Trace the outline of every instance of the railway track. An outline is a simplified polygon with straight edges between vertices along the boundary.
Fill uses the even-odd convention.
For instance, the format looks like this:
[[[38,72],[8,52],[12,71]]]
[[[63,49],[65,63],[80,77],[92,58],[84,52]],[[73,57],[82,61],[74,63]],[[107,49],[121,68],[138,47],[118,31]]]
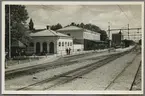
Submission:
[[[14,78],[23,76],[28,75],[30,75],[46,70],[60,67],[67,66],[80,62],[84,62],[85,59],[87,60],[94,59],[98,59],[104,57],[104,56],[95,57],[95,55],[92,59],[92,57],[89,58],[84,58],[87,57],[89,55],[93,55],[97,53],[95,52],[90,52],[92,53],[88,53],[84,55],[85,54],[80,54],[75,57],[76,56],[71,56],[62,58],[57,61],[52,62],[50,63],[46,63],[38,65],[26,67],[24,68],[20,68],[16,70],[12,70],[8,71],[5,72],[5,80],[9,80]]]
[[[82,78],[80,77],[102,66],[122,56],[132,51],[130,50],[131,51],[126,51],[121,53],[109,55],[108,57],[101,59],[99,61],[83,66],[70,71],[66,72],[53,76],[49,78],[47,78],[38,82],[34,83],[24,87],[19,88],[16,90],[31,90],[35,89],[35,86],[43,86],[41,85],[45,84],[43,85],[48,84],[50,85],[44,87],[44,88],[38,90],[44,90],[49,89],[53,87],[58,86],[65,83],[69,82],[77,78]]]
[[[135,85],[135,81],[137,78],[137,74],[138,76],[140,69],[141,71],[140,67],[141,69],[141,62],[140,60],[140,64],[138,68],[133,81],[131,85],[130,90],[133,90],[133,88],[136,84]]]
[[[129,63],[124,67],[122,71],[118,73],[112,81],[108,84],[104,90],[107,90],[114,85],[114,83],[123,73],[134,61],[136,57],[140,55],[140,52],[136,52],[136,56],[133,58],[131,62],[127,62]],[[132,88],[134,84],[137,74],[141,65],[141,61],[140,64],[136,73],[133,81],[129,90],[132,90]],[[133,50],[133,52],[134,52],[134,51]]]

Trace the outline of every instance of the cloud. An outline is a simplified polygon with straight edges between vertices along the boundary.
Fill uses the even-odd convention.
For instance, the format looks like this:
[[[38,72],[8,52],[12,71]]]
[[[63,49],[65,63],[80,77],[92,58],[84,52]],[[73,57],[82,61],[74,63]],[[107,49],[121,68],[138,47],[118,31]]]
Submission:
[[[34,5],[32,5],[26,6],[27,9],[30,17],[32,18],[36,27],[40,27],[44,26],[44,27],[48,24],[52,25],[55,24],[59,23],[63,25],[64,26],[71,23],[71,22],[82,23],[80,22],[87,23],[91,23],[96,25],[102,28],[103,29],[107,30],[108,24],[108,22],[111,22],[113,28],[120,28],[130,23],[130,26],[134,27],[138,27],[141,26],[141,7],[138,5],[120,5],[121,9],[122,7],[123,12],[115,5],[50,5],[44,6],[38,5],[32,6]],[[30,20],[26,21],[29,22],[29,21]],[[124,15],[126,14],[127,16]]]

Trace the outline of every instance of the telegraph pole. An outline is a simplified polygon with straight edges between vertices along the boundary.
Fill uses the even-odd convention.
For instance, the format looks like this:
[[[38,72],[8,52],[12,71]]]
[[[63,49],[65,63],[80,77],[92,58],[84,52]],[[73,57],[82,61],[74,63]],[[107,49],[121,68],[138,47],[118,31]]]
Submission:
[[[135,33],[137,32],[134,32],[134,40],[136,40],[136,34]]]
[[[139,29],[137,29],[138,31],[137,30],[138,36],[138,40],[140,40]]]
[[[109,45],[109,49],[110,47],[110,40],[111,42],[110,37],[110,22],[108,22],[108,33]]]
[[[130,39],[129,36],[129,23],[128,26],[128,41]]]
[[[11,58],[11,24],[10,17],[11,19],[10,14],[10,4],[9,6],[9,58]]]

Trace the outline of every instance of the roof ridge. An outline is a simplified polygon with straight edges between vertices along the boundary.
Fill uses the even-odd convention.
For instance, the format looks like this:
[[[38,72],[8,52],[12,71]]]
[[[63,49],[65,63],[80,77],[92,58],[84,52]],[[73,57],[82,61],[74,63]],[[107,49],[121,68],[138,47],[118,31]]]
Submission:
[[[54,33],[56,31],[50,30],[48,31],[52,32],[56,37],[58,35]]]

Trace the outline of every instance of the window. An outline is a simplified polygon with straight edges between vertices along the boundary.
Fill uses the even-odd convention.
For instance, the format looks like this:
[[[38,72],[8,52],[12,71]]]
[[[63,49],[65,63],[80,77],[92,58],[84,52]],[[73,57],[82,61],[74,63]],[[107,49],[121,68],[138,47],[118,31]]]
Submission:
[[[34,43],[31,42],[30,45],[30,47],[34,47]]]
[[[72,46],[72,42],[70,42],[70,46]]]
[[[59,46],[61,46],[61,42],[59,42]]]
[[[65,46],[67,46],[67,42],[65,42]]]
[[[68,41],[68,45],[69,47],[69,43]]]
[[[64,46],[64,42],[62,42],[62,46]]]

